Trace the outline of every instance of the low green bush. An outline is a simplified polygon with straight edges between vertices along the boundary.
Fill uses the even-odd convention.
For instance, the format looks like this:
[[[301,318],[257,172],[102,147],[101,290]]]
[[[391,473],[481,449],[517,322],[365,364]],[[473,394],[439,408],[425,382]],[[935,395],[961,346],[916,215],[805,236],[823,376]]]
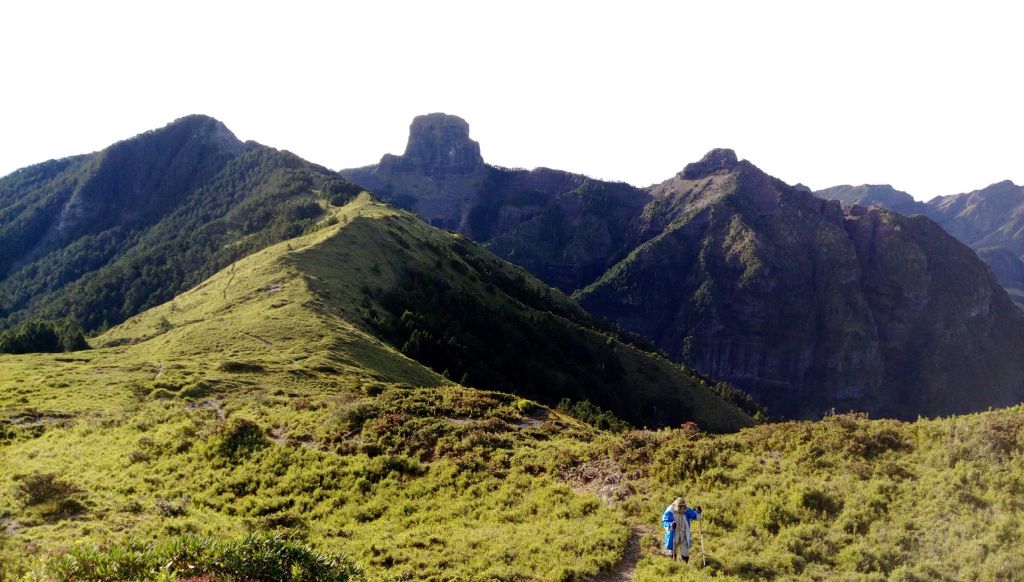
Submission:
[[[232,460],[245,456],[269,444],[268,440],[260,426],[253,421],[243,418],[235,417],[218,423],[209,442],[209,450],[214,456]]]
[[[173,538],[155,544],[132,540],[121,543],[75,548],[48,563],[47,572],[53,579],[104,582],[164,580],[217,580],[225,582],[353,582],[363,580],[362,572],[342,557],[319,553],[304,545],[290,541],[277,534],[252,534],[241,539],[226,541],[190,536]]]
[[[86,508],[84,501],[84,490],[54,473],[36,473],[20,478],[15,488],[15,496],[21,500],[25,507],[36,509],[46,520],[66,518],[83,512]]]

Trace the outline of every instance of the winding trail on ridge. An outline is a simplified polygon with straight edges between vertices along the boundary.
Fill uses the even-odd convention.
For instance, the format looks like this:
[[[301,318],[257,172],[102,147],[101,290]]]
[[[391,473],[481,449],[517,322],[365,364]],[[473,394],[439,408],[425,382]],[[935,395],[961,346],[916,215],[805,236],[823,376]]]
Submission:
[[[641,541],[643,536],[648,530],[638,525],[630,524],[631,531],[624,554],[619,562],[612,570],[584,579],[588,582],[628,582],[632,580],[638,563],[643,556]]]

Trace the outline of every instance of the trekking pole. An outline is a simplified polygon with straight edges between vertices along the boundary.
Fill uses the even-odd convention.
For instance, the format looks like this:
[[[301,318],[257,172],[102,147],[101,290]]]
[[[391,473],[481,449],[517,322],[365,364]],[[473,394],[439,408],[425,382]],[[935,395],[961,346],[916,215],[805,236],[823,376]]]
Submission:
[[[701,547],[702,563],[703,567],[706,567],[706,555],[704,547],[704,542],[703,538],[702,529],[703,515],[701,515],[701,518],[698,522],[698,528],[699,536]]]

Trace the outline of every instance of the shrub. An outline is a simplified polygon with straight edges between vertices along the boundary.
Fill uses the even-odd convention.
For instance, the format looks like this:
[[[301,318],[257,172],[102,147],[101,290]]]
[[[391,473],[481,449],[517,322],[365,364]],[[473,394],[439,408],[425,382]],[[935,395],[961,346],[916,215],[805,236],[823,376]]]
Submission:
[[[377,407],[372,401],[364,400],[352,402],[341,405],[335,411],[334,418],[342,430],[346,432],[358,432],[368,420],[375,418],[379,413]]]
[[[517,399],[515,403],[516,407],[521,413],[526,414],[532,414],[541,408],[534,402],[529,400],[523,399]]]
[[[183,496],[176,502],[161,498],[157,498],[154,503],[159,514],[165,517],[175,517],[182,516],[187,514],[187,507],[190,501],[187,496]]]
[[[59,477],[53,473],[38,473],[22,478],[15,487],[15,494],[23,503],[27,507],[40,507],[45,515],[56,516],[67,516],[79,513],[85,509],[80,497],[84,492],[76,485]]]
[[[47,568],[53,579],[112,582],[162,579],[168,575],[179,579],[226,580],[261,582],[294,581],[327,582],[343,582],[363,580],[361,571],[342,557],[317,553],[305,545],[287,540],[279,535],[251,534],[243,539],[223,542],[191,536],[174,538],[158,544],[130,540],[116,544],[76,548],[50,561]]]
[[[218,369],[225,372],[234,373],[257,373],[265,371],[264,366],[255,363],[232,361],[224,361],[219,364]]]
[[[698,440],[681,440],[677,439],[667,444],[656,454],[652,473],[664,484],[675,484],[700,477],[716,466],[723,451],[717,450],[715,441],[702,439]]]
[[[386,389],[386,385],[380,382],[368,382],[360,385],[359,390],[364,394],[371,397],[380,395]]]
[[[149,394],[149,398],[158,400],[163,399],[170,399],[175,398],[176,394],[164,388],[158,388],[153,390]]]
[[[178,394],[179,397],[189,399],[199,399],[208,396],[212,391],[212,384],[206,381],[199,381],[182,388]]]
[[[618,418],[611,411],[606,411],[586,400],[575,402],[565,398],[558,403],[557,410],[599,429],[622,433],[632,428],[629,423]]]
[[[1018,415],[1011,415],[1000,414],[987,416],[979,421],[980,426],[977,435],[978,443],[976,447],[980,453],[995,459],[1004,459],[1020,449],[1020,438],[1021,431],[1024,426],[1024,419]]]
[[[623,434],[622,437],[612,442],[609,451],[612,458],[628,465],[644,469],[648,469],[662,443],[663,437],[659,437],[659,433],[648,431],[633,430]]]
[[[28,506],[67,499],[81,492],[77,486],[60,478],[55,473],[38,473],[22,478],[16,487],[16,494]]]
[[[747,524],[755,531],[764,531],[773,535],[777,534],[785,526],[795,523],[796,519],[790,510],[781,501],[776,494],[769,492],[764,492],[751,499],[745,508],[743,517]]]
[[[807,510],[817,515],[824,517],[833,517],[839,514],[843,507],[843,501],[817,488],[809,487],[794,491],[790,504],[797,510],[802,509]]]
[[[211,440],[211,450],[214,455],[229,459],[236,459],[249,454],[268,445],[268,441],[259,425],[247,419],[236,417],[219,423]]]

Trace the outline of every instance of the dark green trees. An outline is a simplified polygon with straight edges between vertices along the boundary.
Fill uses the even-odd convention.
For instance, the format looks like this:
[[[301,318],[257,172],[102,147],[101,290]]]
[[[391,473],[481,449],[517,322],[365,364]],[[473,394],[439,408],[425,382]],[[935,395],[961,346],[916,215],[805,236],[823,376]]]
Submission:
[[[10,353],[15,354],[39,352],[65,352],[81,350],[89,347],[84,337],[83,331],[78,321],[72,318],[68,318],[55,322],[36,320],[26,322],[0,335],[0,353]]]

